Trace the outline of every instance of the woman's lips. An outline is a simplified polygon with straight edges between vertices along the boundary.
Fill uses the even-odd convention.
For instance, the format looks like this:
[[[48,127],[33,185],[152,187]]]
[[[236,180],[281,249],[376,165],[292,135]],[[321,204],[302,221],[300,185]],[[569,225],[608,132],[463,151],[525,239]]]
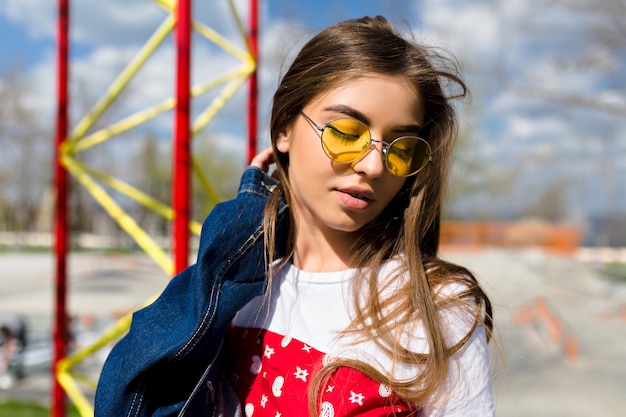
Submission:
[[[375,200],[375,196],[371,191],[359,189],[348,188],[344,189],[335,189],[340,201],[347,209],[356,210],[363,210],[369,207]]]

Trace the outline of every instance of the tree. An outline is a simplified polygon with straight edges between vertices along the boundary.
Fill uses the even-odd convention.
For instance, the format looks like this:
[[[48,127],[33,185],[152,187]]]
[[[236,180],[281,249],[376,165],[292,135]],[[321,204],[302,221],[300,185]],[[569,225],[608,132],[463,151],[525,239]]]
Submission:
[[[25,99],[28,86],[20,67],[15,67],[3,72],[0,87],[0,146],[2,150],[0,158],[0,210],[3,210],[0,228],[12,231],[33,231],[37,223],[38,208],[45,190],[50,186],[52,151],[52,132],[50,126],[42,125],[41,116],[27,104]]]
[[[140,189],[145,192],[158,201],[164,204],[170,204],[171,196],[171,158],[167,158],[165,154],[159,151],[158,139],[151,135],[147,135],[142,141],[141,149],[140,153],[137,157],[138,164],[137,169],[137,182]],[[145,207],[138,208],[138,221],[149,233],[153,233],[163,237],[169,235],[169,220],[161,216],[157,215]]]

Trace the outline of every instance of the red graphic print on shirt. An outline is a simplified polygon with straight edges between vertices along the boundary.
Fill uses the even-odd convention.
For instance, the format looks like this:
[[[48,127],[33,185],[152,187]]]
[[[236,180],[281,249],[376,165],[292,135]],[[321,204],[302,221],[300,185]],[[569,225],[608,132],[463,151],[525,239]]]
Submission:
[[[239,397],[247,417],[309,417],[308,406],[308,388],[313,375],[321,367],[325,360],[332,360],[328,356],[297,340],[261,329],[234,327],[231,334],[230,356],[232,364],[228,372],[233,388]],[[341,367],[334,373],[322,393],[320,417],[385,416],[419,416],[419,410],[403,401],[386,386],[374,381],[360,372],[348,367]]]

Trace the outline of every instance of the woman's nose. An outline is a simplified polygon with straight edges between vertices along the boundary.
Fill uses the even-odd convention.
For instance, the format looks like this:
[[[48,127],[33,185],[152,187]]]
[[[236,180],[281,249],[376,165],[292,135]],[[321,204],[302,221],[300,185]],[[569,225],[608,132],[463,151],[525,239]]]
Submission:
[[[382,147],[381,143],[371,143],[369,148],[366,153],[366,154],[352,164],[352,167],[355,172],[361,174],[371,177],[379,177],[384,174],[385,168]]]

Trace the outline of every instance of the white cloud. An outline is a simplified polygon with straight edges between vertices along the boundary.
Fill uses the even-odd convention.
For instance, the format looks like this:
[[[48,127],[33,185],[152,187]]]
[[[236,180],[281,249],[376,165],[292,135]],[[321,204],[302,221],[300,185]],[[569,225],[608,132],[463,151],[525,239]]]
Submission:
[[[624,109],[626,108],[626,97],[622,94],[616,91],[604,91],[598,95],[598,101],[603,103],[607,105],[618,107]]]
[[[49,123],[41,123],[44,125],[53,126],[52,121],[55,113],[57,92],[56,89],[56,82],[55,57],[51,55],[47,55],[39,64],[28,73],[24,75],[28,87],[23,90],[24,96],[24,102],[28,108],[36,112],[41,116],[41,120],[49,120]]]
[[[476,2],[428,0],[423,2],[419,12],[423,23],[422,28],[418,34],[418,38],[425,38],[427,42],[444,45],[452,49],[453,53],[460,57],[472,57],[472,59],[480,59],[488,56],[498,48],[494,48],[501,39],[501,20],[489,2]]]
[[[166,14],[155,2],[144,0],[124,1],[126,0],[88,1],[84,0],[73,3],[71,19],[71,33],[72,41],[84,43],[95,46],[105,44],[125,45],[141,43],[164,19]]]
[[[540,129],[538,125],[537,120],[530,119],[526,117],[520,116],[511,116],[508,120],[508,126],[507,137],[512,137],[516,139],[522,139],[531,137],[535,136]]]
[[[41,2],[40,0],[4,0],[4,6],[0,9],[0,13],[5,16],[8,20],[21,25],[25,28],[25,32],[30,36],[36,39],[44,37],[53,37],[56,29],[56,24],[55,20],[56,16],[55,1],[49,1]]]

